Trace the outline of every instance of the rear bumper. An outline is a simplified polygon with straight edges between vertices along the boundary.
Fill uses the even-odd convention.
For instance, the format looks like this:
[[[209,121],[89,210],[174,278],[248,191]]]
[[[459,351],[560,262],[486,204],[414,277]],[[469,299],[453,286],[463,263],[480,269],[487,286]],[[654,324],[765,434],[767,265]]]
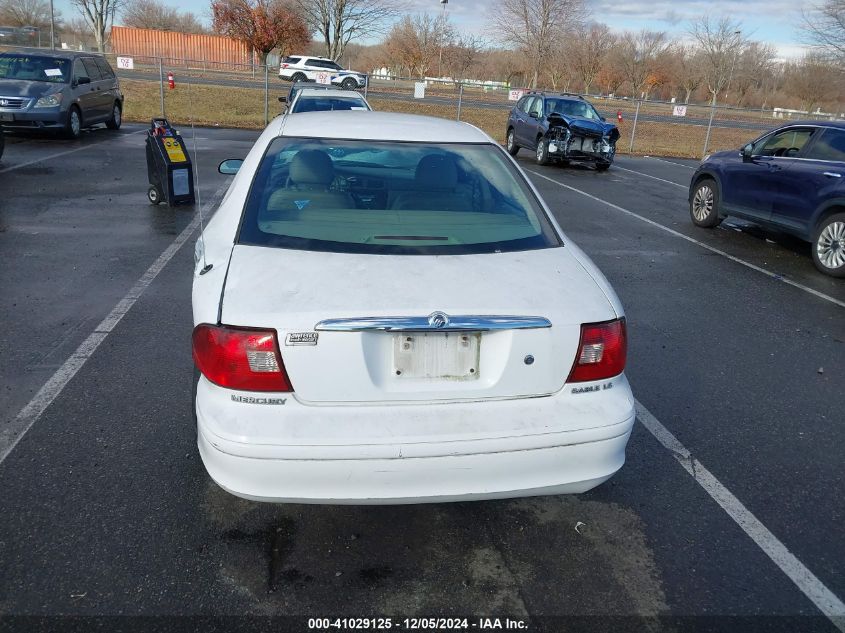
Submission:
[[[635,420],[632,395],[623,375],[613,380],[614,387],[606,391],[574,395],[569,392],[541,398],[470,403],[382,406],[303,406],[289,399],[284,406],[239,405],[234,409],[218,399],[220,392],[229,400],[231,392],[215,387],[201,377],[196,402],[199,453],[212,480],[230,493],[248,499],[273,502],[339,504],[402,504],[490,499],[585,492],[610,478],[625,462],[625,448]],[[436,429],[429,436],[412,435],[408,429]]]
[[[237,496],[258,501],[295,503],[348,504],[399,504],[461,501],[575,493],[585,492],[609,479],[624,463],[626,446],[634,419],[620,428],[622,435],[599,441],[537,449],[450,456],[383,459],[340,460],[308,459],[258,459],[229,454],[214,446],[201,429],[198,435],[199,450],[208,473],[219,486]]]

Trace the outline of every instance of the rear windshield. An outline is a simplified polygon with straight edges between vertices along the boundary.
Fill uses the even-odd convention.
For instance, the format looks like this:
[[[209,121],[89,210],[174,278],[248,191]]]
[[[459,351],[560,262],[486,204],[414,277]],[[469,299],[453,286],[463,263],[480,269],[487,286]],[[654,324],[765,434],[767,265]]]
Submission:
[[[303,95],[296,103],[291,113],[323,111],[358,110],[368,110],[366,104],[360,98],[343,97],[307,96]]]
[[[487,144],[440,144],[294,138],[281,137],[272,142],[258,169],[250,191],[237,240],[244,244],[319,251],[384,254],[458,254],[503,252],[557,247],[561,243],[526,182],[498,146]]]
[[[12,54],[1,54],[0,59],[0,79],[9,79],[58,83],[67,83],[70,75],[70,60],[49,57]]]

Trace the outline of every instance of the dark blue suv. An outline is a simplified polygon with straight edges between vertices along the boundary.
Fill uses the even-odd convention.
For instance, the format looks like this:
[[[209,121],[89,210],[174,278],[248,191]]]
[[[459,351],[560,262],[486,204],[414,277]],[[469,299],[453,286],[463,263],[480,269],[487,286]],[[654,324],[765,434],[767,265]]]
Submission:
[[[549,94],[532,90],[522,97],[511,111],[506,128],[506,149],[514,157],[522,146],[535,151],[537,164],[546,165],[556,159],[566,162],[591,162],[600,171],[608,169],[613,161],[619,133],[615,125],[606,123],[593,106],[579,95],[565,94]]]
[[[811,243],[813,261],[820,271],[836,277],[845,277],[845,121],[829,122],[795,122],[770,132],[743,147],[741,151],[734,150],[715,153],[705,158],[692,177],[689,194],[690,214],[694,224],[701,227],[715,228],[727,215],[740,217],[796,236]]]

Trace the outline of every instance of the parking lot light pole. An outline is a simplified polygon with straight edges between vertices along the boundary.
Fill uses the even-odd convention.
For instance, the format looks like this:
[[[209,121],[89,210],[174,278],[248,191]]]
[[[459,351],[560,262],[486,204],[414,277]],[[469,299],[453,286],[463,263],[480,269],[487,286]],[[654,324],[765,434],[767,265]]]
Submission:
[[[265,58],[264,75],[264,119],[265,127],[269,122],[269,73],[269,65]]]
[[[53,0],[50,0],[50,46],[51,50],[55,48],[54,29],[55,28],[54,9]],[[39,32],[39,38],[40,36],[40,30]]]
[[[634,141],[637,124],[638,120],[638,116],[640,109],[641,104],[641,100],[638,100],[632,130],[630,144],[629,149],[629,153],[633,154]]]
[[[160,94],[161,114],[162,118],[165,118],[165,112],[164,89],[164,78],[163,71],[162,58],[159,58],[160,89]]]
[[[442,63],[443,43],[444,33],[446,21],[446,8],[449,0],[440,0],[440,3],[443,9],[440,30],[440,37],[439,35],[440,43],[439,57],[438,72],[438,77],[442,77]]]

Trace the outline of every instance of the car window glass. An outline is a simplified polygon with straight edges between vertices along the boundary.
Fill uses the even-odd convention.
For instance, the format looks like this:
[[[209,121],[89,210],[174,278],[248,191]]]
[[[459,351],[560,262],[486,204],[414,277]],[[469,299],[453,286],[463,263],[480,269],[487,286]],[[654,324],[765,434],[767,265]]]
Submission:
[[[55,83],[68,83],[70,72],[70,60],[46,57],[15,54],[2,54],[0,58],[0,79],[14,79],[32,81],[39,81]]]
[[[527,110],[529,113],[535,113],[539,114],[541,106],[541,99],[537,97],[532,97],[527,105]]]
[[[296,103],[291,113],[324,111],[357,110],[369,110],[363,100],[351,97],[331,97],[309,96],[302,96]]]
[[[300,57],[296,57],[288,56],[288,57],[283,58],[282,63],[293,64],[295,64],[299,62],[301,58]]]
[[[809,128],[791,128],[776,133],[766,139],[764,139],[759,149],[755,148],[754,154],[765,156],[784,157],[794,157],[799,153],[813,134],[813,129]]]
[[[91,79],[91,81],[98,81],[103,78],[101,74],[100,70],[96,62],[93,58],[83,58],[82,61],[88,75]]]
[[[498,146],[491,144],[446,144],[293,138],[280,137],[270,144],[252,183],[239,234],[239,243],[319,251],[385,254],[448,254],[487,253],[557,247],[560,242],[526,181]]]
[[[98,58],[94,58],[95,63],[100,71],[101,75],[104,79],[110,79],[115,77],[114,73],[110,66],[104,59]]]
[[[545,108],[545,115],[549,116],[553,111],[568,116],[576,116],[594,120],[598,120],[599,116],[591,105],[582,101],[577,101],[570,99],[546,99]]]
[[[529,97],[524,97],[520,98],[516,105],[516,108],[521,111],[525,112],[526,110],[526,105],[529,99]]]
[[[808,153],[807,158],[830,161],[840,161],[845,162],[845,130],[840,130],[828,128],[824,132],[816,141]]]
[[[73,77],[75,81],[83,77],[90,77],[85,66],[83,64],[81,59],[74,60],[73,69]]]

